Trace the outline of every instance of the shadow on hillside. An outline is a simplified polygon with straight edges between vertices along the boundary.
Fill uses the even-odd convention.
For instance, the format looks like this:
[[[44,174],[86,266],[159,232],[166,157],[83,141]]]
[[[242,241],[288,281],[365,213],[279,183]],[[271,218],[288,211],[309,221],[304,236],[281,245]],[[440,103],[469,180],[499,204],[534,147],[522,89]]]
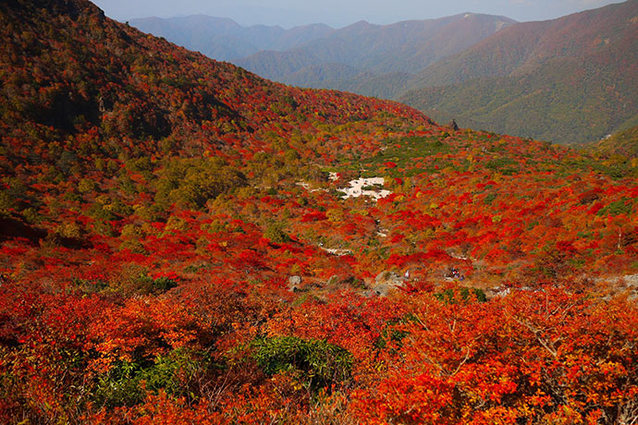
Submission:
[[[4,217],[0,219],[0,242],[15,238],[23,238],[29,240],[32,244],[37,244],[41,241],[51,242],[69,249],[81,249],[91,247],[90,243],[84,240],[73,238],[63,237],[56,234],[47,232],[46,230],[31,226],[15,218],[10,218]]]

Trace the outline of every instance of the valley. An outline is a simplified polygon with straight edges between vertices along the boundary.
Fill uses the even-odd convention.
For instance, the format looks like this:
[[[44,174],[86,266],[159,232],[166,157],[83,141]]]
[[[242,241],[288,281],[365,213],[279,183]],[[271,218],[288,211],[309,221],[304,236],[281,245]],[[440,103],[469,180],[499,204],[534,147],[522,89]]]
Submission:
[[[297,44],[288,46],[275,42],[244,55],[237,53],[230,61],[265,78],[297,86],[343,90],[380,98],[397,100],[417,108],[440,123],[456,119],[462,126],[565,144],[581,144],[602,139],[607,135],[637,125],[638,86],[634,77],[637,73],[638,2],[631,0],[547,21],[520,22],[501,16],[467,13],[431,20],[398,22],[391,25],[375,25],[362,21],[340,29],[328,29],[323,26],[310,26],[290,29],[299,34]],[[178,35],[178,21],[157,19],[155,27],[140,21],[139,28],[184,44],[217,59],[226,59],[206,49],[205,43],[216,43],[216,38],[206,37],[206,30],[185,29],[197,43],[182,40]],[[246,27],[245,32],[248,37],[254,29]]]

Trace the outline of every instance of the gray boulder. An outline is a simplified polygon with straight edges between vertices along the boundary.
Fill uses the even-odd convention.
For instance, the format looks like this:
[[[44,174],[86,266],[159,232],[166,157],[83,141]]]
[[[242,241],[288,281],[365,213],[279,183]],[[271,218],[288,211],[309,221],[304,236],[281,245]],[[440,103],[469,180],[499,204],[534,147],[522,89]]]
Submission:
[[[289,277],[287,286],[288,290],[292,292],[296,292],[300,290],[300,286],[302,282],[302,280],[301,276],[294,275]]]

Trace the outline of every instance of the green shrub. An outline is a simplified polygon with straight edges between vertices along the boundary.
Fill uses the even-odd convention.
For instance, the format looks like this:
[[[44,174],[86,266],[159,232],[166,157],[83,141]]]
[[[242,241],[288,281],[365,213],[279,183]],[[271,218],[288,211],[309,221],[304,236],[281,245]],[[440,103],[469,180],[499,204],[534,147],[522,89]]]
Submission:
[[[519,171],[516,161],[510,158],[498,158],[488,161],[485,165],[485,167],[496,172],[500,173],[504,175],[513,175]]]
[[[0,216],[9,217],[12,211],[16,209],[18,205],[18,203],[14,197],[6,190],[0,190]]]
[[[496,199],[497,195],[496,193],[490,193],[485,197],[484,201],[487,205],[491,205],[494,200]]]
[[[177,281],[168,277],[163,276],[158,278],[154,280],[152,284],[154,292],[164,292],[169,290],[178,286]]]
[[[89,179],[84,178],[79,181],[77,187],[78,191],[83,194],[89,193],[95,191],[96,187],[96,183],[93,181]]]
[[[290,241],[290,237],[288,235],[283,229],[283,224],[276,222],[270,222],[266,227],[264,232],[264,236],[272,242],[276,244],[284,243]]]
[[[291,372],[297,375],[304,384],[313,391],[330,386],[347,380],[350,376],[353,361],[352,356],[348,351],[338,346],[330,344],[322,340],[306,340],[290,336],[283,337],[263,338],[254,341],[253,345],[255,349],[254,357],[265,374],[272,375],[282,372]]]
[[[191,399],[197,398],[197,377],[202,377],[214,370],[218,366],[212,363],[208,357],[186,349],[177,349],[164,356],[157,356],[153,362],[140,363],[121,361],[115,364],[110,371],[98,377],[94,387],[92,401],[98,405],[113,408],[123,406],[132,406],[143,401],[147,392],[157,393],[160,389],[170,396],[180,397],[185,396]]]
[[[121,275],[114,279],[111,285],[111,289],[115,291],[130,295],[134,294],[138,294],[142,295],[147,294],[161,294],[179,285],[178,281],[169,277],[163,276],[156,278],[149,276],[149,270],[143,267],[133,263],[122,268]],[[123,245],[124,249],[128,246]]]
[[[485,292],[479,288],[474,288],[463,287],[459,288],[451,288],[447,289],[442,292],[433,294],[437,299],[448,304],[454,304],[465,303],[473,299],[479,302],[486,302],[487,300]]]
[[[119,362],[107,373],[98,377],[93,393],[93,401],[99,406],[103,406],[110,409],[115,407],[126,406],[132,406],[142,401],[143,397],[143,393],[140,387],[139,376],[140,369],[137,364],[129,362]]]
[[[183,207],[195,209],[204,209],[208,200],[217,198],[221,194],[236,188],[245,186],[247,182],[245,176],[235,168],[225,165],[222,160],[215,158],[188,158],[184,159],[172,159],[166,164],[156,185],[156,191],[155,201],[165,209],[173,203]]]
[[[611,203],[606,206],[598,211],[597,215],[600,216],[610,215],[611,216],[615,216],[623,214],[627,215],[630,214],[633,208],[633,203],[631,199],[627,198],[622,199]]]

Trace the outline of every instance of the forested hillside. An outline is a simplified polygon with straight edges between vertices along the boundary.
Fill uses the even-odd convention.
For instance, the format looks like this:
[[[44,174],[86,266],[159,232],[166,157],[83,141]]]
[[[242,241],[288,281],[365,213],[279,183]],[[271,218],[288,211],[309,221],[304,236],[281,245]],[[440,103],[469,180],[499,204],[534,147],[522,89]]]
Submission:
[[[629,1],[548,21],[523,23],[511,26],[459,54],[445,59],[425,69],[409,83],[412,90],[400,95],[400,100],[444,120],[455,118],[466,125],[528,137],[565,143],[581,143],[602,138],[608,134],[635,124],[638,119],[638,84],[635,77],[638,73],[638,0]]]
[[[638,279],[638,163],[620,154],[610,161],[555,145],[492,133],[439,126],[421,113],[402,104],[328,90],[304,90],[270,82],[229,64],[217,62],[106,18],[100,9],[85,0],[11,0],[0,3],[0,303],[0,422],[10,424],[423,424],[633,423],[638,419]]]

